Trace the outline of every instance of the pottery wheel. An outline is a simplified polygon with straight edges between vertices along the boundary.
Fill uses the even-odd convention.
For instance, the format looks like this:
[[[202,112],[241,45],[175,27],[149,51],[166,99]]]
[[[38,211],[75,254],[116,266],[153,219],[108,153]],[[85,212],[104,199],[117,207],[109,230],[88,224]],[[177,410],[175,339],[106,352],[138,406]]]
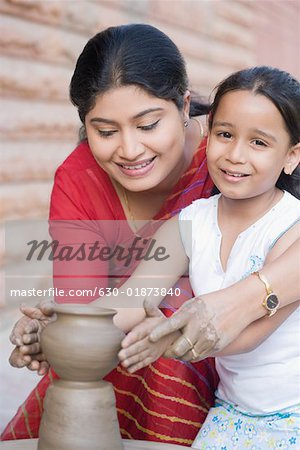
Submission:
[[[180,450],[188,448],[179,445],[171,444],[165,444],[154,442],[144,441],[128,440],[124,439],[123,442],[124,446],[124,450]],[[37,439],[31,440],[19,440],[0,442],[0,447],[4,450],[37,450]]]

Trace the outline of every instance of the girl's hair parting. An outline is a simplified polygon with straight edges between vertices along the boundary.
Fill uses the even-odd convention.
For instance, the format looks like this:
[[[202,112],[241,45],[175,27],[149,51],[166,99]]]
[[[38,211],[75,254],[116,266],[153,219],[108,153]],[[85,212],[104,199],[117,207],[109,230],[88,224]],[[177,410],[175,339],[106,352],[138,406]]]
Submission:
[[[211,129],[214,115],[217,109],[221,99],[225,94],[232,91],[243,90],[251,91],[254,94],[259,94],[264,96],[270,100],[276,107],[279,111],[284,121],[288,133],[290,137],[291,147],[300,142],[300,85],[299,81],[286,72],[273,67],[263,66],[259,66],[236,72],[229,76],[216,87],[213,101],[210,107],[209,120],[209,129]],[[287,175],[282,171],[276,185],[278,188],[283,189],[291,193],[296,197],[300,199],[300,167],[298,166],[294,171],[292,175]]]

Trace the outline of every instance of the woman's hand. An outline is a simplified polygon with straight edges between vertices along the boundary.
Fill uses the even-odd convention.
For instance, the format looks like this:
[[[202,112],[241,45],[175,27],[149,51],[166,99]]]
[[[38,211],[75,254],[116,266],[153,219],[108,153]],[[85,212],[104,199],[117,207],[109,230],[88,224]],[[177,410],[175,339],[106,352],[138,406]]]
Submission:
[[[223,308],[219,298],[217,302],[212,301],[214,295],[217,299],[217,292],[212,294],[208,294],[202,298],[194,298],[184,303],[179,310],[152,331],[149,338],[154,343],[177,330],[181,330],[182,334],[180,336],[166,352],[164,356],[171,358],[182,359],[190,361],[198,361],[212,355],[225,347],[234,339],[239,335],[246,325],[241,316],[239,320],[233,322],[234,318],[234,311],[229,309]]]
[[[44,300],[36,307],[22,305],[20,309],[24,315],[15,325],[10,336],[10,340],[16,347],[12,352],[9,359],[9,363],[14,367],[20,368],[25,366],[30,370],[37,371],[39,375],[43,375],[49,370],[49,365],[42,352],[40,344],[40,337],[42,329],[51,321],[55,320],[55,316],[53,312],[53,302],[49,300]]]

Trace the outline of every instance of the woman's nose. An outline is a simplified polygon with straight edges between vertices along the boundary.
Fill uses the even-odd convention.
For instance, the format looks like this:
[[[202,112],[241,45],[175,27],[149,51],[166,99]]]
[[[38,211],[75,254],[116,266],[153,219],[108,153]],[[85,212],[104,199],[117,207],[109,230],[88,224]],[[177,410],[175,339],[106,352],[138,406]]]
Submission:
[[[119,146],[118,149],[118,153],[119,157],[120,157],[127,160],[131,160],[133,161],[138,159],[138,157],[144,153],[144,148],[143,144],[139,141],[135,135],[135,133],[126,133],[121,137],[121,141]]]

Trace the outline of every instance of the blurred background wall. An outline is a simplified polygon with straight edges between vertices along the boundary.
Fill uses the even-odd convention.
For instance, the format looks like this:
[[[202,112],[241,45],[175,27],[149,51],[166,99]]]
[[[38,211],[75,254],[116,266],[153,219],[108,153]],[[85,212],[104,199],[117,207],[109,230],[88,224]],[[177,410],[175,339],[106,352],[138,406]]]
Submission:
[[[4,254],[4,223],[13,219],[21,223],[29,219],[47,217],[52,182],[55,169],[76,146],[79,121],[76,111],[68,99],[68,87],[75,62],[87,40],[94,34],[111,25],[138,22],[150,23],[165,32],[173,39],[185,56],[192,89],[206,96],[219,81],[233,71],[257,64],[272,65],[287,70],[300,79],[300,1],[295,0],[62,0],[0,0],[0,82],[1,88],[0,129],[1,137],[0,160],[0,265]],[[0,369],[0,430],[36,380],[35,375],[26,370],[11,369],[6,361],[11,349],[8,340],[9,332],[18,315],[19,298],[8,300],[0,286]],[[2,271],[2,287],[5,279]],[[39,299],[31,299],[35,304]]]
[[[296,0],[133,0],[0,0],[1,33],[0,38],[0,79],[2,95],[1,116],[1,161],[0,174],[1,220],[38,217],[47,215],[51,187],[55,168],[72,150],[76,142],[79,123],[75,109],[68,100],[68,87],[76,59],[88,39],[97,32],[109,26],[133,22],[145,22],[153,24],[168,34],[180,48],[186,59],[192,88],[207,96],[215,84],[232,71],[256,64],[269,64],[285,69],[300,77],[300,2]]]

